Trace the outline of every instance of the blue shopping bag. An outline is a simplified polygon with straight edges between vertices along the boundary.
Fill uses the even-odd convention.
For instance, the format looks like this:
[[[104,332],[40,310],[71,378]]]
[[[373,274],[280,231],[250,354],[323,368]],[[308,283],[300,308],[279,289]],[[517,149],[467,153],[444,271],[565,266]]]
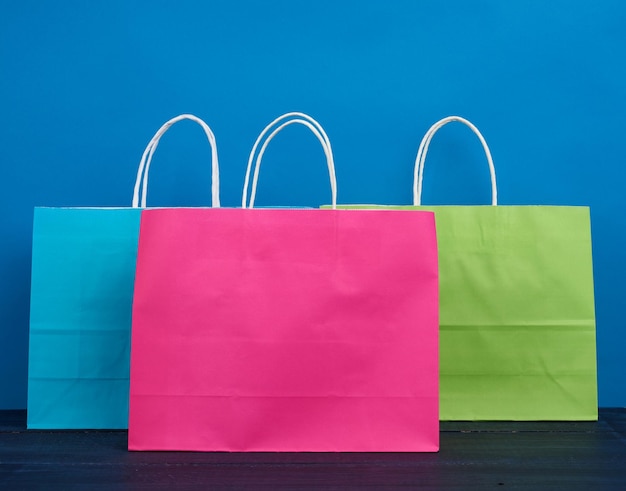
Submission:
[[[162,135],[175,123],[182,120],[193,120],[202,126],[212,148],[212,207],[219,207],[219,177],[217,151],[213,133],[206,123],[195,116],[185,114],[169,120],[157,132],[146,147],[139,166],[131,208],[52,208],[38,207],[34,210],[28,382],[27,427],[31,429],[125,429],[128,425],[129,368],[131,314],[140,217],[141,209],[146,207],[148,175],[152,157]]]

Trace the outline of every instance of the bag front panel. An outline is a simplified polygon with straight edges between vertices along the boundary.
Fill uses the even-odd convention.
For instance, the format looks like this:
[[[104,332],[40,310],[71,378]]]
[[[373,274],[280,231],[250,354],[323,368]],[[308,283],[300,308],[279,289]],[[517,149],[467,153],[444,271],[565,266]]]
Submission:
[[[436,244],[432,214],[271,209],[225,210],[147,210],[142,216],[133,320],[129,449],[313,451],[435,450],[438,446],[438,320]]]
[[[52,208],[36,208],[34,223],[29,350],[28,427],[44,429],[78,429],[87,428],[122,429],[127,427],[130,347],[130,330],[133,288],[140,215],[140,209]]]

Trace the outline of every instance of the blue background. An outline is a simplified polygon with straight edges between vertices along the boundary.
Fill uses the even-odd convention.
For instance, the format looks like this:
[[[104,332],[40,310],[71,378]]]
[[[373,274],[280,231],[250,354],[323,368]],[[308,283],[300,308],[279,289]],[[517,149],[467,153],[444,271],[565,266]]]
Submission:
[[[333,143],[341,203],[410,204],[413,160],[422,134],[439,118],[455,113],[474,121],[489,142],[497,168],[500,204],[589,205],[592,215],[598,344],[600,406],[626,406],[626,392],[621,355],[626,345],[623,281],[626,274],[626,216],[624,212],[626,103],[626,2],[603,0],[450,0],[438,2],[410,0],[215,1],[6,1],[0,12],[0,401],[0,408],[25,408],[33,206],[130,206],[137,163],[147,142],[162,123],[180,113],[191,112],[206,120],[215,132],[220,156],[222,205],[239,206],[247,156],[258,133],[273,118],[293,109],[309,113],[323,124]],[[269,147],[260,180],[257,205],[316,205],[330,202],[327,174],[319,144],[304,129],[291,126]],[[426,166],[425,203],[488,204],[490,194],[487,167],[479,142],[459,124],[444,127],[434,140]],[[209,205],[209,148],[199,127],[184,121],[166,134],[155,156],[148,205]]]

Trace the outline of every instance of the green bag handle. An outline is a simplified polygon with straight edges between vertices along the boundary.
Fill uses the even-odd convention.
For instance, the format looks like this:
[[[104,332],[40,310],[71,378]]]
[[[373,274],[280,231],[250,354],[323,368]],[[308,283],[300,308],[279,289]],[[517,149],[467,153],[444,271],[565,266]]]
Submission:
[[[148,187],[148,175],[153,155],[163,134],[172,126],[176,123],[182,120],[190,120],[199,124],[203,129],[211,146],[212,172],[212,185],[211,190],[213,207],[220,207],[219,192],[219,171],[217,149],[215,137],[209,126],[201,119],[191,114],[183,114],[171,119],[162,125],[152,138],[144,151],[140,162],[135,183],[132,204],[132,208],[145,208],[146,204]],[[141,189],[141,205],[139,205],[139,201],[140,187]]]
[[[305,113],[297,112],[291,112],[282,115],[274,120],[265,127],[256,140],[249,156],[242,196],[242,208],[253,208],[255,199],[261,160],[270,141],[283,129],[292,124],[301,124],[310,129],[320,142],[326,157],[329,174],[332,198],[332,208],[336,210],[337,202],[337,184],[332,150],[329,138],[321,125],[313,118]],[[248,202],[248,189],[253,162],[254,160],[254,169],[252,186],[249,203]],[[254,157],[261,142],[264,138],[273,128],[273,130],[265,139],[258,153],[255,161]],[[274,129],[277,123],[287,120]]]
[[[497,188],[495,170],[490,150],[483,136],[475,125],[466,119],[459,116],[449,116],[440,120],[431,126],[424,136],[419,147],[415,163],[414,171],[413,194],[413,206],[421,206],[422,185],[425,159],[431,141],[434,135],[440,128],[449,123],[454,121],[463,123],[473,131],[479,139],[485,152],[489,166],[491,179],[492,193],[492,206],[497,206]]]

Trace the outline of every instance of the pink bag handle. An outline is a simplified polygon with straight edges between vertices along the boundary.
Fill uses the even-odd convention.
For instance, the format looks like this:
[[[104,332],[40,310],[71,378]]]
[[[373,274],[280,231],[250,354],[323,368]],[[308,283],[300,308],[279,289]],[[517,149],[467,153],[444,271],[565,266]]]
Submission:
[[[450,116],[440,120],[431,126],[424,136],[419,147],[415,163],[414,171],[413,194],[413,205],[420,207],[421,203],[422,185],[425,159],[431,141],[434,135],[440,128],[449,123],[455,121],[463,123],[473,131],[479,139],[482,145],[486,155],[490,171],[492,191],[492,200],[491,205],[497,206],[497,190],[495,170],[490,150],[483,136],[475,125],[466,119],[459,116]]]
[[[139,166],[135,184],[132,205],[133,208],[145,208],[146,204],[148,187],[148,175],[153,155],[159,143],[160,139],[169,128],[179,121],[184,120],[190,120],[199,124],[203,129],[211,146],[212,172],[212,185],[211,189],[212,197],[212,207],[220,207],[219,192],[219,171],[217,149],[215,137],[211,129],[202,119],[190,114],[183,114],[169,120],[164,124],[160,128],[151,139],[143,153]],[[140,186],[141,188],[141,205],[139,205],[139,200]]]
[[[277,118],[267,125],[259,135],[253,146],[248,160],[248,164],[245,177],[242,198],[242,208],[253,208],[255,199],[261,160],[270,141],[283,129],[292,124],[301,124],[310,129],[313,134],[317,137],[321,144],[326,157],[330,180],[332,199],[332,208],[336,210],[337,196],[337,185],[332,150],[329,138],[321,125],[312,117],[300,112],[289,112]],[[272,130],[276,124],[289,118],[289,120],[281,124],[270,133],[265,140],[258,153],[256,160],[254,159],[258,146],[268,132]],[[248,201],[248,189],[253,160],[254,162],[254,169],[252,186],[249,204]]]

